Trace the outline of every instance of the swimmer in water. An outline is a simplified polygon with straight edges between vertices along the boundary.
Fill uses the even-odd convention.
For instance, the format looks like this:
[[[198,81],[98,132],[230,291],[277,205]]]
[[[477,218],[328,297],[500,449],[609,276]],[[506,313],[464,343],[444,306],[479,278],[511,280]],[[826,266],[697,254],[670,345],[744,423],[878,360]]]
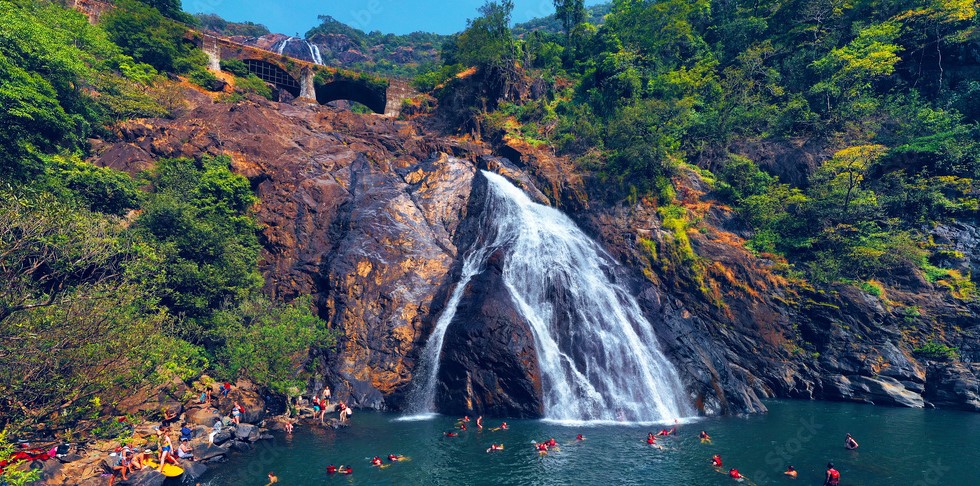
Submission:
[[[331,464],[326,467],[326,470],[327,474],[334,474],[338,472],[338,468],[335,466]]]
[[[789,477],[793,479],[797,479],[798,473],[795,469],[794,466],[790,465],[784,473],[784,475]]]
[[[576,438],[576,441],[584,441],[585,439],[583,435],[582,434],[578,434]]]
[[[722,459],[719,454],[715,454],[711,459],[712,466],[716,468],[721,468],[723,465]]]
[[[504,445],[502,444],[496,445],[498,444],[491,444],[491,446],[485,451],[488,453],[495,451],[499,451],[504,449]]]
[[[337,470],[337,473],[347,475],[352,474],[353,470],[353,468],[348,466],[342,465],[341,464]]]
[[[482,430],[483,428],[482,420],[482,416],[479,416],[476,421],[476,422],[478,429]]]
[[[454,432],[444,432],[444,435],[447,437],[451,438],[458,437],[458,433]]]
[[[702,430],[699,435],[699,436],[701,443],[711,443],[711,437],[706,433],[707,432]]]
[[[502,423],[500,428],[504,430],[508,430],[508,424],[506,422],[502,422]]]
[[[372,466],[382,466],[383,462],[379,456],[375,456],[372,460],[371,462]]]
[[[846,436],[845,442],[845,446],[848,450],[852,450],[856,449],[860,446],[859,445],[853,437],[848,433]]]
[[[729,477],[737,481],[741,482],[746,478],[742,475],[740,473],[737,469],[733,468],[729,470]]]
[[[389,454],[388,458],[390,462],[396,462],[405,459],[405,457],[403,456],[393,454]]]

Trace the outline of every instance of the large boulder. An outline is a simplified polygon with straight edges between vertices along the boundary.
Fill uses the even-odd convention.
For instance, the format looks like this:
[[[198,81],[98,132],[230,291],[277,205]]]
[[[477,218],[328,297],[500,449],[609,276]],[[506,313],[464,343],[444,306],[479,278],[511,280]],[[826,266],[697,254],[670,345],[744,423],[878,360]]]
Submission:
[[[199,407],[195,406],[187,409],[185,413],[184,420],[190,424],[211,427],[221,416],[219,412],[215,409],[210,407]]]
[[[259,432],[258,427],[254,425],[245,423],[241,423],[235,427],[234,431],[234,435],[236,439],[246,441],[253,441],[258,438]]]
[[[210,445],[205,443],[194,446],[193,451],[194,457],[200,461],[206,461],[223,456],[228,452],[226,448],[215,445]]]
[[[182,461],[181,466],[184,470],[184,476],[192,480],[196,480],[202,476],[208,471],[208,467],[199,460],[197,461]]]
[[[167,479],[163,474],[154,469],[148,468],[144,468],[130,475],[128,478],[128,483],[132,486],[163,486]]]
[[[944,364],[936,363],[929,368],[925,394],[928,400],[937,406],[955,408],[976,412],[980,412],[980,364]]]

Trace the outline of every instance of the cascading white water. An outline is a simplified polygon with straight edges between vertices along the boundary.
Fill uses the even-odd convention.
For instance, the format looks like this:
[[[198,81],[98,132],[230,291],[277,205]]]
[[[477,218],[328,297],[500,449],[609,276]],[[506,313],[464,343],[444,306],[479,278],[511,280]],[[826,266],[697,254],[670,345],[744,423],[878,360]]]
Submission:
[[[276,49],[276,53],[280,55],[282,55],[286,46],[287,46],[289,42],[293,40],[293,37],[287,37],[287,38],[279,42],[278,47],[278,49]]]
[[[663,421],[688,415],[690,410],[683,397],[683,387],[674,367],[661,352],[655,335],[634,297],[614,280],[616,262],[565,215],[553,208],[533,202],[526,194],[498,174],[483,171],[488,183],[488,208],[492,208],[492,217],[484,221],[493,236],[482,241],[465,256],[461,278],[424,349],[419,376],[425,381],[411,398],[411,413],[433,412],[440,354],[446,330],[453,319],[464,288],[471,278],[482,270],[488,256],[500,247],[506,250],[502,279],[516,307],[529,324],[534,337],[542,379],[545,418],[563,420]]]
[[[280,41],[275,46],[274,44],[273,49],[278,55],[283,55],[288,44],[293,41],[300,41],[305,43],[310,53],[310,58],[312,62],[319,65],[323,65],[323,61],[321,53],[318,46],[304,39],[290,36]]]
[[[323,61],[319,47],[315,44],[311,43],[307,41],[307,43],[310,48],[311,56],[314,63],[319,65],[323,65]]]

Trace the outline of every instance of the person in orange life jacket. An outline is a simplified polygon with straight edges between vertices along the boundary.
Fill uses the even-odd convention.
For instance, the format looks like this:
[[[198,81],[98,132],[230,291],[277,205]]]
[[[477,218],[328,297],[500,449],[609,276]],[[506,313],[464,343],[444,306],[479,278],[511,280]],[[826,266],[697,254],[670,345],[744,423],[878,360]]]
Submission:
[[[374,466],[381,466],[383,463],[380,457],[378,456],[376,456],[372,459],[371,464]]]
[[[744,479],[744,475],[743,477],[738,470],[734,468],[733,468],[729,470],[729,474],[730,478],[740,481]]]
[[[719,454],[715,454],[711,459],[712,466],[718,468],[722,468],[723,464],[722,460]]]
[[[828,463],[825,478],[824,486],[836,486],[840,484],[840,473],[834,467],[834,463]]]

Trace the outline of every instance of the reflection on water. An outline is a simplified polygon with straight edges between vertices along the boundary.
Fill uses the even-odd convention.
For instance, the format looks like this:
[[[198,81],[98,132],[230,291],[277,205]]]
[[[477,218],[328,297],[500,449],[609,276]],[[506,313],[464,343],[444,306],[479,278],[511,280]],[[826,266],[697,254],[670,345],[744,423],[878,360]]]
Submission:
[[[825,402],[769,401],[770,414],[745,417],[707,418],[680,424],[678,436],[659,440],[665,450],[652,449],[645,444],[646,434],[662,427],[612,424],[567,424],[529,420],[507,420],[511,430],[490,431],[501,421],[485,418],[483,431],[470,430],[450,439],[442,435],[453,428],[455,418],[436,416],[427,420],[402,420],[395,414],[357,412],[352,427],[341,430],[298,429],[292,438],[281,435],[212,469],[202,485],[265,485],[268,471],[275,471],[284,485],[359,484],[489,485],[494,484],[633,484],[730,485],[735,483],[709,465],[710,456],[721,453],[726,468],[735,467],[752,480],[746,485],[821,484],[826,462],[832,459],[842,474],[842,485],[980,485],[980,472],[972,465],[980,446],[980,415],[960,412],[900,409]],[[403,454],[411,459],[379,469],[369,466],[370,457]],[[554,436],[561,450],[540,458],[531,444]],[[327,464],[354,466],[354,475],[328,477],[325,472]],[[843,449],[844,434],[851,433],[862,446],[854,452]],[[791,463],[801,474],[794,483],[780,474]],[[712,444],[701,444],[697,436],[703,428],[713,437]],[[485,453],[491,443],[504,443],[505,451]],[[583,443],[573,440],[579,432],[587,438]]]

